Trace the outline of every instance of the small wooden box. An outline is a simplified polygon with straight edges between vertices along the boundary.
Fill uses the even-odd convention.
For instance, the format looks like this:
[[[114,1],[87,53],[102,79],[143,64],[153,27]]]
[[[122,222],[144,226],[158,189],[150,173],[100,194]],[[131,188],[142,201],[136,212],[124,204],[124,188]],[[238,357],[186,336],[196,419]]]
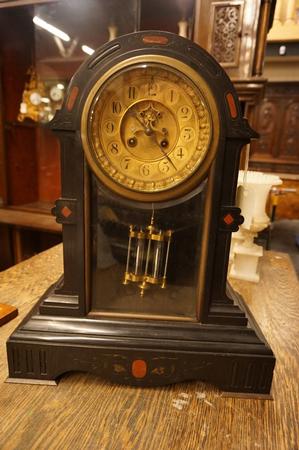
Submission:
[[[16,307],[9,305],[0,303],[0,327],[14,318],[18,315],[18,310]]]

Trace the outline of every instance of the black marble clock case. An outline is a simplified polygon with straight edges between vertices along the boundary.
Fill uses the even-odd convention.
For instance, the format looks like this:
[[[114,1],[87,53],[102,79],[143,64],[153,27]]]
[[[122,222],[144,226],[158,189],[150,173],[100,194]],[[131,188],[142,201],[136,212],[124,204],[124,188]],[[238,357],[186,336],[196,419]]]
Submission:
[[[237,96],[233,86],[223,69],[208,53],[190,41],[169,33],[149,31],[124,36],[104,45],[85,61],[71,81],[63,107],[49,125],[61,140],[62,197],[56,202],[54,210],[57,221],[63,225],[64,276],[49,288],[36,306],[7,341],[9,381],[46,382],[57,379],[67,371],[88,371],[115,382],[140,386],[155,386],[196,379],[212,383],[224,391],[269,395],[275,362],[275,357],[243,300],[227,283],[227,272],[231,235],[242,221],[239,208],[234,207],[241,148],[256,135],[243,118]],[[219,145],[214,163],[215,174],[211,188],[211,211],[203,292],[204,296],[200,316],[195,320],[160,320],[150,317],[111,316],[91,313],[91,288],[88,277],[90,272],[90,232],[86,214],[92,197],[92,175],[85,160],[80,137],[81,115],[85,100],[95,81],[113,65],[131,56],[141,54],[158,54],[180,59],[200,73],[210,87],[217,102],[221,116]],[[116,200],[107,192],[107,199]]]

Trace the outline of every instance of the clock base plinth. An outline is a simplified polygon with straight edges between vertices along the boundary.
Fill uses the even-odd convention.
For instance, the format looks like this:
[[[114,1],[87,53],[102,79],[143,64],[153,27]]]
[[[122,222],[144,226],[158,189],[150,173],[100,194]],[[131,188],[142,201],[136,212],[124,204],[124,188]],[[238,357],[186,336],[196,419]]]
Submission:
[[[84,371],[92,373],[112,382],[136,386],[159,386],[186,381],[197,380],[209,382],[225,392],[255,394],[269,394],[274,370],[275,358],[270,348],[264,340],[256,324],[250,321],[250,327],[225,325],[201,324],[193,322],[147,320],[146,324],[141,320],[84,318],[42,315],[35,309],[11,336],[7,344],[9,372],[9,382],[32,383],[33,379],[39,383],[59,379],[64,373],[72,371]]]

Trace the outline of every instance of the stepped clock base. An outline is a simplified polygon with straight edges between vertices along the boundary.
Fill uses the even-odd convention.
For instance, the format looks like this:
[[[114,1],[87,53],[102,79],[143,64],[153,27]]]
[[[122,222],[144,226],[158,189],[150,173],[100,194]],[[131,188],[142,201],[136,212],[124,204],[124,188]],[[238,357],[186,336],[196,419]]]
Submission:
[[[78,318],[41,315],[36,308],[11,336],[7,344],[9,369],[9,382],[48,383],[57,380],[65,373],[71,371],[84,371],[96,374],[112,382],[137,386],[160,386],[184,381],[199,380],[211,383],[225,392],[255,394],[269,394],[270,390],[275,362],[275,358],[254,321],[249,321],[250,326],[202,324],[192,322],[147,320],[145,328],[143,320]]]
[[[227,393],[234,392],[252,394],[269,394],[270,390],[274,365],[273,358],[260,355],[233,355],[222,352],[175,352],[135,350],[130,351],[113,348],[107,349],[97,347],[90,349],[72,344],[68,348],[57,345],[41,345],[32,341],[25,344],[18,342],[10,343],[8,349],[10,361],[10,376],[7,381],[16,383],[41,384],[56,384],[51,380],[56,380],[64,373],[71,371],[85,371],[102,376],[103,378],[113,382],[135,386],[161,386],[186,381],[199,380],[211,383]],[[39,370],[43,364],[45,371]],[[32,367],[28,366],[29,357]],[[31,379],[36,376],[36,380]]]

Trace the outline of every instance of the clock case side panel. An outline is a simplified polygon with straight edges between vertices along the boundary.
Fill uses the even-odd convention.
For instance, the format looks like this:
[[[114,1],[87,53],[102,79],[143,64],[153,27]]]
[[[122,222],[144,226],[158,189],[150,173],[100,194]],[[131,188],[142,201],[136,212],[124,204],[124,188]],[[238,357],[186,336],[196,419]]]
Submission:
[[[84,158],[78,137],[73,131],[62,131],[58,133],[60,142],[61,154],[61,178],[62,182],[61,191],[61,197],[55,203],[52,214],[56,216],[56,221],[62,224],[63,256],[63,262],[64,272],[62,276],[43,298],[39,307],[40,314],[49,314],[61,316],[84,316],[86,312],[85,267],[85,235],[84,200],[84,185],[85,181],[84,170]]]
[[[204,299],[200,313],[200,321],[204,323],[213,323],[237,325],[247,325],[247,320],[246,315],[243,307],[240,308],[240,299],[229,285],[227,279],[227,275],[231,238],[232,232],[238,231],[238,227],[243,221],[240,208],[235,206],[235,199],[239,166],[240,155],[244,144],[243,140],[233,139],[228,139],[225,144],[225,150],[222,158],[218,158],[215,162],[215,181],[213,185],[213,191],[211,205],[213,205],[211,213],[209,232],[209,247],[207,252]]]

